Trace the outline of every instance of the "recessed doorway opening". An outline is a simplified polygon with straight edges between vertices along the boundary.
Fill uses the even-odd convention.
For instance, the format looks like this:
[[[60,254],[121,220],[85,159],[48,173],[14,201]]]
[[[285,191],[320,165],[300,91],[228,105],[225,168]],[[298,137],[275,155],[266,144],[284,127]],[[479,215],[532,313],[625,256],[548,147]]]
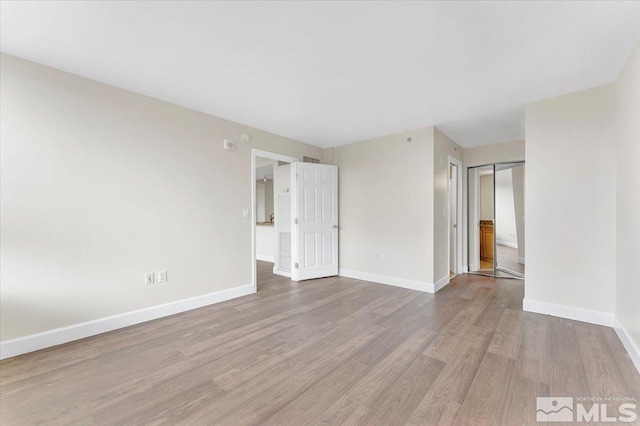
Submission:
[[[476,166],[467,168],[467,222],[469,273],[505,278],[523,279],[525,271],[524,197],[525,186],[524,177],[524,161],[517,161]]]
[[[462,261],[462,231],[461,227],[462,219],[462,163],[456,158],[449,156],[448,195],[447,211],[449,231],[448,245],[449,269],[450,279],[463,272]]]
[[[291,277],[292,256],[291,249],[291,186],[291,164],[297,162],[299,158],[253,149],[251,165],[252,177],[252,250],[253,282],[255,291],[259,291],[258,274],[258,267],[271,269],[274,274]]]
[[[300,281],[338,275],[338,168],[334,165],[321,164],[279,154],[253,149],[251,162],[252,200],[251,218],[252,222],[252,243],[253,281],[254,291],[258,291],[258,261],[261,268],[269,268],[268,263],[272,263],[272,274],[288,277],[295,281]]]

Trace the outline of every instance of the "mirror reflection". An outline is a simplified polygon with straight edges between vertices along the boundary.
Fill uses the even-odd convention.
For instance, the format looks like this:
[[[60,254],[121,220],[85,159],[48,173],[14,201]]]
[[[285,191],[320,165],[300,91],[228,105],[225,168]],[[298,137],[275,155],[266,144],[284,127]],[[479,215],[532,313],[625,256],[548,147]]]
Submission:
[[[468,190],[468,248],[469,272],[509,278],[523,278],[525,270],[524,201],[524,162],[500,163],[468,168],[467,178]]]

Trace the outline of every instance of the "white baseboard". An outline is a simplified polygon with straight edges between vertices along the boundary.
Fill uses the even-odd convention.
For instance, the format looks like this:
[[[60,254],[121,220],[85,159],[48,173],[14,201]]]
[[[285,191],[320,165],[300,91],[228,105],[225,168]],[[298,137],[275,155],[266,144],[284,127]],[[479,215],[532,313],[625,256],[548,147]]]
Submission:
[[[77,324],[0,342],[0,359],[4,359],[88,337],[175,314],[247,295],[255,292],[254,286],[250,284],[164,304],[141,309]]]
[[[518,247],[519,246],[515,243],[500,240],[496,240],[496,244],[500,245],[517,249]]]
[[[450,276],[448,273],[447,275],[438,280],[434,283],[434,292],[437,292],[444,287],[450,283]]]
[[[640,348],[637,342],[634,341],[632,337],[619,320],[613,313],[592,310],[563,305],[544,302],[528,299],[523,299],[523,310],[526,311],[555,316],[604,326],[613,327],[636,368],[640,373]]]
[[[291,278],[291,273],[289,272],[282,271],[276,268],[276,266],[274,266],[273,269],[273,274],[274,274]]]
[[[539,301],[525,298],[523,301],[523,310],[529,312],[544,314],[589,323],[605,326],[612,327],[613,325],[614,314],[609,312],[592,310],[588,309]]]
[[[275,259],[274,256],[264,255],[260,254],[256,254],[256,260],[268,262],[273,263],[275,263]]]
[[[525,258],[523,257],[518,257],[518,262],[519,264],[523,264],[524,266],[525,262]]]
[[[430,293],[434,293],[435,292],[433,283],[411,280],[388,276],[340,268],[339,271],[340,276],[389,285],[414,290]]]
[[[640,348],[639,343],[634,341],[634,340],[630,334],[616,316],[614,318],[614,328],[617,334],[630,357],[634,365],[640,374]]]

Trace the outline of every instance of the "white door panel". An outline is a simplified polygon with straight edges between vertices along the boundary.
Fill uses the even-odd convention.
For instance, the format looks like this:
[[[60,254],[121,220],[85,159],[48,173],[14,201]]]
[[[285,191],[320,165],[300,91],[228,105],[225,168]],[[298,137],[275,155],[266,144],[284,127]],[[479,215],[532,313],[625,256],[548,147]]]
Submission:
[[[292,278],[296,281],[338,275],[338,181],[337,166],[298,162],[292,165],[293,196],[292,213],[294,218],[293,233],[293,245],[294,267],[292,271]]]

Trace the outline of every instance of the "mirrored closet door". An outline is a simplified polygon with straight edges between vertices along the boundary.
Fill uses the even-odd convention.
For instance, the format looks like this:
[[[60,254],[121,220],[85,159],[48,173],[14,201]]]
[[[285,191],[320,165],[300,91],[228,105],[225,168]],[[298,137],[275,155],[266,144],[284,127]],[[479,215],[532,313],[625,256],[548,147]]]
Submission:
[[[469,272],[490,276],[510,278],[523,278],[525,261],[524,244],[524,162],[515,162],[511,163],[499,163],[467,168],[468,224],[468,258]]]

